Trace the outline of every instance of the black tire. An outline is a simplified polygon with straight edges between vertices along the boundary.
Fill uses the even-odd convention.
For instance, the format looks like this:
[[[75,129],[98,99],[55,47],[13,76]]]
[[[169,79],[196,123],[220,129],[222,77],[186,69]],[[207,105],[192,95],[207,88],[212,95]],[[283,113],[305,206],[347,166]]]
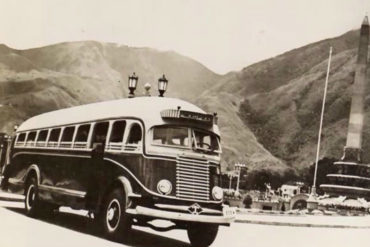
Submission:
[[[207,247],[211,245],[214,241],[217,235],[218,231],[218,225],[202,223],[195,223],[189,225],[187,231],[188,237],[192,246],[195,247]]]
[[[27,180],[25,188],[25,199],[24,199],[26,214],[31,217],[35,217],[39,216],[40,212],[40,203],[38,191],[38,186],[37,181],[35,177],[32,177]]]
[[[127,236],[129,231],[131,228],[131,220],[126,213],[126,197],[123,190],[119,189],[114,189],[107,195],[103,201],[102,206],[97,219],[99,223],[102,227],[103,233],[105,237],[111,240],[117,241],[121,241]]]

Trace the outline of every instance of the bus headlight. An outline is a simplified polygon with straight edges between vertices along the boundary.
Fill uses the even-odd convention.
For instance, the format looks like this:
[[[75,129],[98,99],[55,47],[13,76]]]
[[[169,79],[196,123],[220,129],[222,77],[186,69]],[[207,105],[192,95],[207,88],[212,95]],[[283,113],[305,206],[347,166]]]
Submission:
[[[171,182],[165,179],[163,179],[159,181],[157,185],[157,189],[159,193],[166,195],[170,194],[172,190],[172,186]]]
[[[212,195],[215,200],[222,200],[223,198],[223,189],[220,187],[216,186],[214,187],[213,187],[212,191]]]

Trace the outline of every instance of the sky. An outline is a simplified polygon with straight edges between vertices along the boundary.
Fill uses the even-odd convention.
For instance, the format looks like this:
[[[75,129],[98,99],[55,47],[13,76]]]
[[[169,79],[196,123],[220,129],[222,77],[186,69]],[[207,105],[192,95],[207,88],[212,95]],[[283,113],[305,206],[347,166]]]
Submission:
[[[316,41],[337,36],[353,29],[358,29],[366,13],[370,13],[370,0],[364,0],[103,0],[0,0],[0,42],[15,49],[27,49],[67,41],[94,40],[104,42],[110,42],[137,47],[149,47],[164,51],[171,50],[199,61],[213,71],[220,74],[239,70],[251,64]]]

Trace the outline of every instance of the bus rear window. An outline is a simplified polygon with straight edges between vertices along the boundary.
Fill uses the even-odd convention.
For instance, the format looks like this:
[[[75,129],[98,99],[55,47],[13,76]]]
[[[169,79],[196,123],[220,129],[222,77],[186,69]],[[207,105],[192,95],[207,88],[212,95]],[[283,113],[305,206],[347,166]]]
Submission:
[[[93,140],[92,143],[105,143],[107,136],[108,129],[109,125],[109,122],[100,122],[96,124],[94,128]]]
[[[50,134],[49,141],[50,142],[58,142],[61,130],[60,128],[56,129],[52,129]]]
[[[87,125],[83,125],[79,126],[77,132],[75,142],[87,142],[88,138],[88,136],[90,129],[90,124],[85,124]]]
[[[31,132],[29,133],[27,138],[27,142],[31,142],[35,141],[36,135],[36,131]]]
[[[189,147],[189,133],[188,128],[184,127],[174,127],[163,126],[159,127],[155,127],[153,130],[153,144],[162,145]]]
[[[113,123],[112,131],[109,142],[121,143],[123,140],[124,133],[126,125],[126,121],[122,120],[123,121],[117,121]]]
[[[18,137],[17,142],[24,142],[26,137],[26,133],[21,133]]]
[[[41,132],[40,130],[37,141],[39,142],[42,141],[46,141],[48,132],[48,130],[42,130]]]
[[[74,131],[75,127],[73,126],[74,127],[69,127],[65,128],[63,132],[62,139],[61,141],[64,142],[72,142]]]

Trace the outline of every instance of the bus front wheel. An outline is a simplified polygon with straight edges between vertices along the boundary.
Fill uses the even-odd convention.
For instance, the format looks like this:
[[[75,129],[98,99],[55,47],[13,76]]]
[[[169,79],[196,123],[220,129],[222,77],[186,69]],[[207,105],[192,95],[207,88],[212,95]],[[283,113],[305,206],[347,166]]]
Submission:
[[[211,245],[214,241],[217,235],[218,231],[218,225],[199,223],[189,224],[187,231],[188,237],[192,246],[197,247],[207,247]]]
[[[40,209],[39,206],[40,203],[38,193],[38,185],[36,180],[34,177],[30,177],[32,178],[28,179],[26,184],[25,191],[25,206],[26,214],[31,217],[36,217],[38,214]]]
[[[126,199],[125,195],[123,191],[119,189],[115,189],[109,193],[103,201],[102,208],[98,216],[99,222],[103,227],[104,235],[109,239],[117,241],[121,241],[127,234],[131,227],[131,222],[125,211],[126,211]]]

